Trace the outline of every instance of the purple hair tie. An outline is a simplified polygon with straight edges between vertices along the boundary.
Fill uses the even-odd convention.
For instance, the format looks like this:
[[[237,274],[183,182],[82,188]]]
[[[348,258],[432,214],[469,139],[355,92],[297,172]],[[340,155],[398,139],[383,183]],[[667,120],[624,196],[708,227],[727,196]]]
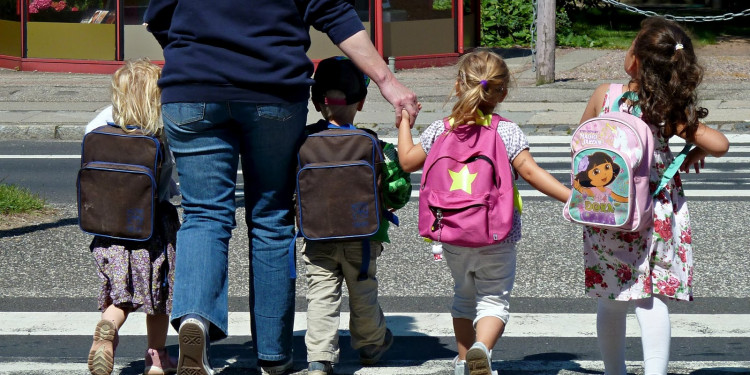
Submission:
[[[480,83],[482,86],[482,87],[486,89],[487,85],[487,81],[485,80],[481,80]]]

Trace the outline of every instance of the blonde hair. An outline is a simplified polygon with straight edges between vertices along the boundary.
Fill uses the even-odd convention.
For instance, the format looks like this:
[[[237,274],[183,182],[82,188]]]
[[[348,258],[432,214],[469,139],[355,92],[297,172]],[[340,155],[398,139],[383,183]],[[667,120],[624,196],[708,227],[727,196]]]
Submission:
[[[454,119],[454,127],[458,125],[475,123],[479,116],[477,111],[481,110],[486,115],[490,114],[497,104],[505,98],[510,81],[510,71],[501,56],[487,49],[478,49],[461,57],[458,62],[458,76],[455,90],[457,99],[450,116]]]
[[[150,134],[161,135],[163,126],[161,114],[161,94],[157,84],[161,74],[161,68],[154,64],[148,59],[142,58],[127,62],[113,74],[111,82],[111,96],[113,108],[113,121],[126,131],[133,131],[126,128],[130,125],[137,125]]]

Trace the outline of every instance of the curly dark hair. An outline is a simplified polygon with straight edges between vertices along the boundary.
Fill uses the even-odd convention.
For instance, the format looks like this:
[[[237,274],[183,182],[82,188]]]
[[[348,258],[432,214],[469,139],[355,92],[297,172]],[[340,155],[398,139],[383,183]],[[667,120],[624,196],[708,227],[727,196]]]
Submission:
[[[589,162],[586,171],[582,171],[578,173],[575,178],[582,186],[587,187],[593,187],[591,180],[588,176],[588,171],[592,169],[596,166],[601,164],[608,163],[612,166],[613,172],[612,179],[604,186],[611,184],[616,178],[619,174],[621,170],[620,166],[616,164],[610,156],[603,152],[595,152],[587,157]]]
[[[638,77],[631,80],[638,85],[637,93],[639,100],[632,105],[640,105],[644,121],[660,128],[665,137],[676,135],[679,124],[685,124],[680,136],[689,141],[693,139],[700,120],[708,115],[708,109],[698,106],[696,89],[703,79],[704,70],[697,60],[690,37],[677,23],[660,17],[652,17],[642,21],[640,31],[633,43],[633,54],[639,62]],[[682,48],[678,48],[678,44],[682,44]]]

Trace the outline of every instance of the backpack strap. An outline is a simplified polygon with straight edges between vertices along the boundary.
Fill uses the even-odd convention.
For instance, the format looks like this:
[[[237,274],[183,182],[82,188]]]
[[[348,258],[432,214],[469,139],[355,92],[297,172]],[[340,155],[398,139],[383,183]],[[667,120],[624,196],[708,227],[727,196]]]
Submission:
[[[523,203],[522,198],[515,182],[518,178],[518,172],[511,166],[515,179],[513,182],[513,195],[514,193],[513,201],[514,207],[518,210],[519,214],[522,214],[523,208]],[[502,118],[498,115],[492,112],[491,130],[492,128],[496,134],[498,131],[499,123]],[[506,148],[506,155],[507,153],[507,146]],[[499,133],[496,135],[499,137]]]
[[[622,96],[623,92],[623,84],[610,84],[607,95],[607,102],[606,104],[609,108],[610,112],[619,112],[619,101]]]
[[[681,151],[670,164],[665,171],[661,178],[660,182],[652,196],[655,198],[666,185],[675,175],[684,161],[689,151],[692,149],[693,145],[691,143],[687,143]]]

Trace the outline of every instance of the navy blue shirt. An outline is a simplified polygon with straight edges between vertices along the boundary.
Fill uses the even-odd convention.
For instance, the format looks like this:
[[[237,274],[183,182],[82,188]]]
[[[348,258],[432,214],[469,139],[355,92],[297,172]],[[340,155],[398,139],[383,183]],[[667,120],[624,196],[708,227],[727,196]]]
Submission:
[[[309,99],[309,89],[312,84],[313,65],[306,54],[310,44],[309,25],[327,34],[335,45],[364,29],[351,3],[345,0],[151,0],[145,16],[149,31],[153,34],[164,50],[165,63],[159,85],[162,90],[162,103],[180,102],[244,101],[259,103],[278,103],[303,101]]]

